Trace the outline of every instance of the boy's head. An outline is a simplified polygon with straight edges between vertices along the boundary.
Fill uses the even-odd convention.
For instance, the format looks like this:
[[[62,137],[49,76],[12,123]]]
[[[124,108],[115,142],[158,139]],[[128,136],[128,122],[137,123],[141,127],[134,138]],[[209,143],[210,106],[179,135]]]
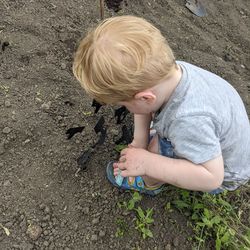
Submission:
[[[93,30],[81,41],[76,53],[73,66],[73,70],[74,74],[89,95],[101,103],[112,104],[124,101],[130,101],[139,92],[152,87],[162,80],[168,77],[170,72],[176,66],[174,55],[167,42],[158,29],[144,19],[132,16],[120,16],[106,19]]]

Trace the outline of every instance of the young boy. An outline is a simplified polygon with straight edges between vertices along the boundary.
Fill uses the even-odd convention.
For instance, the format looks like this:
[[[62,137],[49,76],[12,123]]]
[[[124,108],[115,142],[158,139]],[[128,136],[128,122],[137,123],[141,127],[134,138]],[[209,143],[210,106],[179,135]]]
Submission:
[[[115,185],[125,189],[132,189],[152,195],[158,194],[162,189],[162,185],[166,183],[190,190],[218,193],[226,189],[233,190],[248,181],[250,177],[250,129],[248,117],[242,101],[235,89],[227,82],[217,75],[185,62],[176,61],[172,52],[167,42],[158,29],[144,19],[132,16],[121,16],[107,19],[99,25],[82,40],[76,53],[73,68],[74,74],[88,94],[101,103],[123,105],[134,114],[134,139],[130,146],[122,151],[118,162],[108,164],[107,171],[108,179]],[[122,183],[116,184],[117,175],[124,177]],[[152,120],[155,135],[150,135],[150,126]]]

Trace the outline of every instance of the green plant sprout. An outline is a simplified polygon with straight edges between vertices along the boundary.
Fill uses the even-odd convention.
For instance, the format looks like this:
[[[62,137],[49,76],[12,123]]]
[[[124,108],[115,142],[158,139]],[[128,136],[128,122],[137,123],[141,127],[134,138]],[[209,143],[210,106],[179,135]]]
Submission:
[[[219,195],[211,195],[207,193],[202,194],[185,190],[177,190],[178,198],[172,201],[172,205],[191,220],[193,229],[195,234],[194,239],[198,245],[196,249],[199,249],[212,239],[214,239],[214,247],[216,250],[225,249],[238,249],[245,250],[250,249],[250,229],[246,227],[240,222],[240,218],[236,212],[236,207],[234,207],[226,200],[227,196],[227,191]],[[168,202],[166,208],[167,211],[171,208]],[[245,234],[241,231],[243,226]]]
[[[142,197],[138,192],[134,192],[130,200],[128,201],[118,202],[118,207],[123,209],[127,212],[134,212],[135,218],[132,220],[136,223],[135,229],[137,229],[142,235],[143,239],[145,239],[149,237],[153,237],[153,233],[150,229],[151,224],[155,221],[152,217],[153,213],[153,208],[149,208],[144,211],[140,206],[137,206],[137,203],[141,201]],[[121,227],[118,227],[117,232],[117,236],[118,234],[123,236],[124,232],[123,230],[121,234]]]
[[[152,231],[149,229],[150,225],[154,222],[154,219],[152,217],[153,212],[153,208],[149,209],[146,209],[146,211],[142,211],[144,210],[140,207],[136,208],[135,207],[135,211],[137,212],[136,226],[136,230],[137,228],[142,234],[143,239],[145,239],[148,237],[153,237]]]
[[[119,145],[115,145],[114,150],[118,152],[119,153],[128,146],[123,144],[117,144]]]
[[[126,222],[125,223],[124,219],[118,218],[116,221],[117,227],[118,225],[115,235],[117,237],[123,237],[126,231],[127,232],[128,230],[128,226]]]

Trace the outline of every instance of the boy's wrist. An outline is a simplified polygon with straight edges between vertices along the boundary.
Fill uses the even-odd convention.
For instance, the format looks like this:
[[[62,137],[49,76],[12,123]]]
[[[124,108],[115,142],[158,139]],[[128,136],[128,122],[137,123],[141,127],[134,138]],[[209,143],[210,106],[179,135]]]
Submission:
[[[129,144],[133,147],[137,148],[141,148],[146,149],[148,146],[148,140],[145,140],[145,138],[142,139],[134,138],[131,144]]]

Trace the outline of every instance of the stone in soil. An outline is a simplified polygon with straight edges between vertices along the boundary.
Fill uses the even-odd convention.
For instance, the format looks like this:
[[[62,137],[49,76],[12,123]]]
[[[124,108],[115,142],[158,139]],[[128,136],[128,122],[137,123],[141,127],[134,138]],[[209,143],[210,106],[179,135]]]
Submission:
[[[38,225],[34,224],[35,225],[29,225],[29,226],[26,233],[27,233],[29,237],[33,240],[37,240],[40,236],[42,232],[42,228]]]
[[[11,132],[11,128],[7,127],[5,127],[2,132],[5,134],[9,134]]]

